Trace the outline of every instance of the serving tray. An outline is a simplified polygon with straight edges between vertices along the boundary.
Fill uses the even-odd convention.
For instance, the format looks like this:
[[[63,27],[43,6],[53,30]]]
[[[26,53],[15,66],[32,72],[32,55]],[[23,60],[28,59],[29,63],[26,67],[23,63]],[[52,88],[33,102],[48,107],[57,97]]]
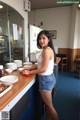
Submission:
[[[5,83],[1,82],[0,82],[0,97],[1,97],[11,89],[13,85],[8,83],[3,82]]]

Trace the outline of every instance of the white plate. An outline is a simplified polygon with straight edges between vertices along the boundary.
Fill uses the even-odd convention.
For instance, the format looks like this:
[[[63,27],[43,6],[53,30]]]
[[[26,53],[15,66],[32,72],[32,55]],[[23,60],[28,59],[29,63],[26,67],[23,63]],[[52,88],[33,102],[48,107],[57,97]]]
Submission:
[[[13,75],[8,75],[10,76],[5,76],[0,78],[0,81],[8,83],[12,83],[12,84],[17,82],[18,81],[18,77]]]

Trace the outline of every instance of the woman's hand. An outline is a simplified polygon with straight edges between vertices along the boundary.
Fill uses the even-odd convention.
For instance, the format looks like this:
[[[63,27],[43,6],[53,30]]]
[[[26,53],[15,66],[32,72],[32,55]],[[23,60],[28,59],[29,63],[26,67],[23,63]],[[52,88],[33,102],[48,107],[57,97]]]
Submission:
[[[25,69],[23,71],[22,69],[22,74],[25,75],[29,75],[30,74],[29,70]]]

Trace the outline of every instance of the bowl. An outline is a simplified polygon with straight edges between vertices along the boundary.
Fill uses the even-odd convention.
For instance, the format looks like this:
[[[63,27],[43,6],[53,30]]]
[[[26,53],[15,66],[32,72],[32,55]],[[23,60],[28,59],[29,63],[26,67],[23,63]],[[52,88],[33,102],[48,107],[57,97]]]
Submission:
[[[6,72],[10,74],[10,72],[11,74],[13,70],[11,69],[5,69]]]

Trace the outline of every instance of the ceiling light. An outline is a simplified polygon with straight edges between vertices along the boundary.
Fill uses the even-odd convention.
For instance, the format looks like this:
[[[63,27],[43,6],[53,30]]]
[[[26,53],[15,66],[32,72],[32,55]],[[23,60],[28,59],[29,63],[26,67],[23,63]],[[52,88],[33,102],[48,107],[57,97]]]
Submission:
[[[2,7],[4,6],[0,5],[0,9],[4,8]]]

